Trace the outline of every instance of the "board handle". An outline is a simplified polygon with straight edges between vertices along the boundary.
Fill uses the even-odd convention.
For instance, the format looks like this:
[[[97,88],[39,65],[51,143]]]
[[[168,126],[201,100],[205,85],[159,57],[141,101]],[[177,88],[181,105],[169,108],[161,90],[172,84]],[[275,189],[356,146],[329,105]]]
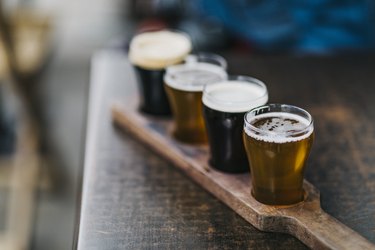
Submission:
[[[320,192],[312,185],[306,181],[304,183],[304,189],[306,192],[305,200],[301,204],[284,209],[278,210],[277,214],[284,219],[284,231],[296,237],[313,249],[334,249],[341,250],[346,249],[350,250],[355,249],[375,249],[375,245],[353,230],[322,210],[320,202]]]
[[[349,249],[347,250],[358,249],[364,250],[371,249],[375,249],[375,245],[353,230],[322,210],[320,202],[320,191],[307,181],[304,181],[305,198],[303,202],[294,205],[286,206],[270,206],[261,204],[254,199],[254,197],[250,197],[251,201],[250,204],[256,204],[255,211],[259,216],[257,220],[248,219],[255,226],[264,231],[281,232],[291,234],[313,249],[333,249],[338,250]]]
[[[113,117],[117,124],[125,128],[164,157],[168,159],[185,172],[201,185],[225,203],[249,222],[257,228],[263,231],[280,232],[291,234],[303,242],[312,249],[335,249],[339,250],[346,249],[375,249],[374,245],[363,237],[326,213],[321,209],[319,192],[313,185],[306,181],[304,182],[305,198],[303,202],[289,206],[273,206],[265,205],[256,201],[254,197],[250,195],[250,178],[243,179],[235,176],[219,174],[214,171],[202,171],[205,167],[207,163],[206,158],[203,160],[198,157],[201,153],[193,150],[187,154],[177,148],[175,144],[168,140],[167,128],[168,122],[157,122],[139,115],[132,107],[127,108],[117,108],[115,105],[112,111]]]
[[[289,221],[287,231],[291,234],[300,239],[307,245],[313,249],[375,249],[375,245],[363,237],[353,230],[343,224],[336,219],[325,212],[321,209],[305,209],[302,211],[293,211],[290,218],[288,215],[289,212],[283,213]]]

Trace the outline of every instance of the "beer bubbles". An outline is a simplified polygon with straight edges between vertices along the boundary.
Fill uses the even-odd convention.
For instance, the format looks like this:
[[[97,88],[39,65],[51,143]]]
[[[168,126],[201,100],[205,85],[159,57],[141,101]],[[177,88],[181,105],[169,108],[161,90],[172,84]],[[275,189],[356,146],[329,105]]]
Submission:
[[[304,199],[303,182],[303,175],[307,160],[313,141],[313,121],[311,115],[306,111],[300,108],[294,106],[282,104],[270,104],[252,110],[245,115],[244,134],[243,138],[248,158],[250,163],[252,183],[252,193],[255,199],[263,203],[271,205],[288,205],[300,202]]]

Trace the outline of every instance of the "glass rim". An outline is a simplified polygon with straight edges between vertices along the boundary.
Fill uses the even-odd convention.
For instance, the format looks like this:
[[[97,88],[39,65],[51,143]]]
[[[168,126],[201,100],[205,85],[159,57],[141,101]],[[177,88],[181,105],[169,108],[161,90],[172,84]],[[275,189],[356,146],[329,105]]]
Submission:
[[[314,120],[310,113],[304,109],[300,108],[300,107],[288,104],[272,103],[253,108],[244,115],[244,126],[246,126],[246,129],[249,129],[258,133],[261,135],[283,135],[288,136],[299,135],[303,135],[307,133],[313,127],[314,121]],[[248,119],[248,115],[250,115],[255,112],[267,108],[268,108],[268,110],[272,108],[279,108],[279,110],[272,111],[261,113],[261,114],[274,112],[277,113],[287,113],[297,115],[301,117],[303,117],[299,114],[297,114],[287,110],[282,110],[286,108],[291,108],[305,114],[309,123],[309,124],[300,129],[296,131],[292,131],[278,132],[268,131],[260,129],[252,125]],[[255,114],[250,117],[254,117],[258,115],[259,114]]]
[[[186,63],[173,65],[166,68],[165,73],[163,77],[164,83],[170,87],[183,91],[203,92],[204,87],[207,85],[214,84],[218,81],[223,81],[227,79],[228,75],[226,71],[222,66],[215,64],[207,62],[189,62],[191,63]],[[172,79],[176,74],[193,69],[203,70],[203,67],[206,71],[215,75],[219,79],[214,79],[217,81],[210,81],[202,83],[196,83],[197,78],[186,79],[181,85],[181,79]]]
[[[158,27],[154,28],[150,27],[152,28],[147,28],[142,30],[142,29],[135,32],[133,36],[133,38],[134,38],[139,35],[146,33],[152,33],[164,31],[168,31],[173,33],[177,33],[183,35],[189,39],[190,40],[191,40],[191,36],[186,32],[182,30],[178,29],[169,28],[163,27]]]
[[[213,101],[228,105],[234,104],[249,103],[254,103],[268,95],[268,91],[267,87],[264,82],[256,78],[248,76],[242,75],[228,75],[227,79],[212,84],[208,84],[204,86],[203,91],[203,96],[204,94],[207,99],[207,97]],[[219,84],[227,83],[228,82],[242,82],[246,84],[255,84],[259,86],[263,89],[263,94],[258,97],[254,99],[243,101],[224,101],[219,98],[214,97],[213,95],[208,92],[208,88],[213,87]]]
[[[227,66],[228,66],[226,59],[222,56],[218,54],[209,52],[206,52],[202,51],[204,52],[199,52],[190,54],[185,57],[185,64],[190,65],[188,64],[201,63],[206,63],[211,64],[222,67],[225,70],[227,70]],[[218,64],[212,63],[209,61],[204,61],[202,62],[198,60],[203,60],[201,59],[206,60],[204,59],[209,60],[216,61],[217,63]]]

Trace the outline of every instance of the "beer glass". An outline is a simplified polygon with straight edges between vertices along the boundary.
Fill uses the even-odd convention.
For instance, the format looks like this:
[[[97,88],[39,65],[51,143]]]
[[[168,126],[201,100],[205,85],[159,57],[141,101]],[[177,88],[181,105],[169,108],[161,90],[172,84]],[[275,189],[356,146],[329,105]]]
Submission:
[[[138,82],[140,93],[140,110],[145,113],[153,115],[158,115],[163,116],[171,114],[170,107],[163,85],[163,79],[166,67],[172,65],[177,64],[182,62],[191,50],[192,46],[190,38],[186,35],[182,33],[173,31],[163,30],[159,31],[147,32],[136,35],[131,41],[129,51],[129,58],[137,73],[138,77]]]
[[[306,163],[313,141],[314,133],[313,120],[310,114],[306,111],[300,108],[294,106],[282,104],[271,104],[250,110],[245,116],[244,130],[243,137],[248,158],[250,162],[252,185],[252,194],[256,200],[262,203],[272,205],[288,205],[298,203],[304,199],[303,182],[303,175]]]
[[[203,102],[203,111],[210,149],[210,157],[209,162],[212,167],[225,172],[238,173],[249,171],[248,162],[243,144],[242,135],[245,113],[255,107],[263,105],[268,101],[268,93],[265,84],[259,80],[248,76],[230,76],[228,80],[213,84],[208,85],[204,88],[202,100]]]
[[[186,58],[185,63],[168,67],[164,79],[166,92],[170,103],[174,120],[173,136],[179,141],[190,144],[203,144],[207,142],[207,138],[202,113],[202,93],[204,85],[224,80],[227,78],[226,67],[227,65],[225,59],[218,55],[206,53],[201,53],[196,55],[191,55]]]

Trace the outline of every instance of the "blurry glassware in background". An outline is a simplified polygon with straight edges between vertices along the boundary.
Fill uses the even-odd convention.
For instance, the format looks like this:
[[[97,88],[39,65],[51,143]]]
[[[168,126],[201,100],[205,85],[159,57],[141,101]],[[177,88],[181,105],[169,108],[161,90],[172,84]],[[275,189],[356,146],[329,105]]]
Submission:
[[[9,15],[8,21],[13,43],[12,45],[17,69],[16,70],[19,74],[26,75],[31,75],[36,73],[42,66],[50,51],[51,25],[51,18],[46,15],[42,15],[26,9],[19,9]],[[7,64],[6,54],[7,54],[4,42],[0,42],[0,77],[2,77],[8,72],[9,68]]]
[[[50,33],[50,19],[27,9],[10,8],[9,13],[1,1],[0,6],[0,78],[3,100],[14,99],[14,114],[15,120],[9,133],[15,133],[14,143],[15,147],[14,154],[2,156],[0,178],[9,193],[6,197],[4,205],[0,210],[5,210],[2,230],[0,234],[0,249],[27,249],[30,241],[35,205],[35,192],[38,187],[39,179],[39,170],[41,162],[40,149],[40,129],[39,122],[33,99],[33,90],[36,82],[31,80],[41,68],[45,61],[48,50],[48,40]],[[1,103],[2,119],[7,117],[4,107],[8,107],[4,101]],[[5,121],[1,121],[2,124],[10,124]]]
[[[140,95],[140,110],[145,113],[153,115],[166,116],[171,114],[170,106],[164,88],[163,79],[166,67],[176,64],[181,63],[192,49],[190,38],[184,33],[176,31],[164,30],[158,31],[150,31],[135,35],[131,42],[129,52],[129,58],[133,65],[138,75],[138,83]]]

